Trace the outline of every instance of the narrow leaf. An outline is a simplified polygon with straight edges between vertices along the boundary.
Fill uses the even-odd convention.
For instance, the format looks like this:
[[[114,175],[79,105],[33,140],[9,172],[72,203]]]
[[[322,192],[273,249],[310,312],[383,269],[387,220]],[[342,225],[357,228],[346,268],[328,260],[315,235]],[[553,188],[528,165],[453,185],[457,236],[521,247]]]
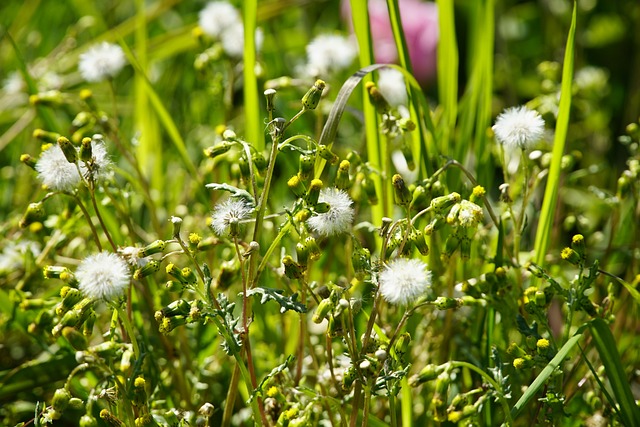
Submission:
[[[615,339],[610,330],[608,325],[602,319],[596,318],[590,324],[590,328],[595,346],[605,367],[610,384],[616,399],[620,407],[620,415],[625,426],[640,426],[640,411],[637,406],[631,390],[629,380],[623,367],[624,366],[617,349]]]
[[[256,287],[247,291],[247,296],[260,295],[261,299],[260,303],[263,304],[270,300],[277,302],[281,306],[280,312],[283,313],[288,310],[292,310],[300,313],[304,313],[307,311],[307,307],[303,304],[297,301],[298,295],[299,294],[295,293],[289,297],[283,295],[284,290],[270,288]]]

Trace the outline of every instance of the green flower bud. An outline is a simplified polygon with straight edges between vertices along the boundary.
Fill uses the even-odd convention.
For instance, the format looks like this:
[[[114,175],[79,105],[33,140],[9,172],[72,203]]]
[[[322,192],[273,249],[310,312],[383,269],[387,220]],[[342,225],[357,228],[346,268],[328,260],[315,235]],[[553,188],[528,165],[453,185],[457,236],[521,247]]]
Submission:
[[[367,274],[371,271],[371,266],[370,259],[371,257],[369,249],[365,248],[356,248],[352,253],[352,264],[357,277],[363,278]]]
[[[70,286],[64,286],[61,290],[60,294],[63,299],[57,306],[55,310],[56,314],[60,316],[73,308],[76,304],[82,300],[83,296],[82,292],[78,289],[69,287]]]
[[[458,235],[454,233],[455,234],[450,234],[445,242],[445,248],[442,256],[445,260],[451,257],[456,250],[460,244],[460,239]]]
[[[142,427],[156,425],[151,414],[144,414],[134,420],[134,426],[137,427]]]
[[[300,179],[305,182],[308,182],[308,180],[312,175],[314,171],[315,160],[315,156],[311,155],[306,155],[302,154],[304,155],[300,155],[299,162],[299,170],[298,174]]]
[[[296,245],[296,249],[297,261],[300,266],[304,269],[306,269],[308,264],[309,255],[307,246],[302,243],[303,242],[298,242]]]
[[[158,271],[160,266],[160,262],[155,260],[151,260],[146,264],[143,267],[139,268],[134,272],[133,277],[135,280],[139,280],[152,274]]]
[[[424,234],[428,236],[432,234],[435,231],[442,228],[446,223],[446,221],[444,217],[440,216],[436,216],[430,223],[425,226],[424,230]]]
[[[365,85],[371,104],[375,107],[378,114],[383,114],[389,111],[390,107],[388,101],[384,97],[377,87],[374,82],[370,81],[365,84]]]
[[[163,334],[168,334],[177,327],[184,325],[188,322],[185,316],[175,316],[174,317],[164,318],[160,321],[159,332]]]
[[[106,409],[102,409],[100,413],[100,418],[104,420],[108,425],[110,427],[120,427],[124,425],[124,423],[122,422],[116,417],[112,414]]]
[[[410,235],[410,239],[412,244],[417,248],[421,255],[425,256],[429,254],[429,247],[426,241],[425,236],[421,230],[417,229],[413,229]]]
[[[313,315],[312,319],[314,323],[318,324],[322,322],[329,314],[335,307],[335,304],[329,299],[323,299],[319,304]]]
[[[342,390],[346,392],[350,390],[354,383],[357,377],[357,373],[354,367],[353,366],[349,366],[345,371],[343,375],[343,377],[341,385]]]
[[[162,240],[157,240],[146,246],[140,250],[140,257],[145,257],[149,256],[153,254],[159,253],[164,251],[166,247],[166,242]]]
[[[62,412],[68,407],[69,401],[71,397],[70,393],[64,388],[58,388],[54,393],[52,401],[52,406],[54,410]]]
[[[163,317],[170,317],[178,315],[182,315],[184,316],[188,315],[191,309],[189,302],[183,299],[179,299],[181,300],[174,301],[156,313],[156,320]],[[157,315],[160,314],[160,316]]]
[[[579,265],[581,261],[580,257],[576,251],[568,247],[565,247],[561,252],[561,258],[566,261],[574,265]]]
[[[35,170],[36,165],[37,163],[37,159],[36,159],[29,154],[22,154],[20,157],[20,161],[31,168]]]
[[[63,96],[61,92],[57,90],[49,90],[51,91],[42,92],[38,94],[31,95],[29,98],[30,105],[40,105],[52,107],[59,107],[64,104],[64,100]]]
[[[85,337],[90,337],[92,334],[92,332],[97,316],[94,310],[92,309],[87,312],[86,318],[83,324],[83,328],[82,332]]]
[[[371,205],[376,205],[378,202],[378,198],[376,189],[375,184],[373,180],[366,176],[361,180],[361,185],[365,193],[368,200]]]
[[[451,309],[455,309],[460,307],[462,305],[462,301],[461,300],[457,298],[453,298],[445,297],[439,296],[441,297],[436,298],[435,303],[436,307],[441,310]]]
[[[415,162],[413,154],[413,151],[409,144],[406,143],[402,145],[401,150],[404,157],[407,163],[407,166],[410,171],[413,171],[415,168]],[[415,128],[415,123],[413,126],[414,130]],[[414,123],[410,121],[409,121],[409,123]]]
[[[224,141],[219,143],[204,150],[204,155],[210,158],[214,158],[228,152],[235,143],[231,141]]]
[[[533,366],[535,364],[534,363],[531,357],[527,355],[527,356],[519,358],[514,359],[513,364],[514,368],[518,369],[519,370],[523,369],[527,369]]]
[[[515,343],[511,343],[508,347],[506,351],[509,355],[513,356],[516,358],[522,358],[528,355],[526,351],[520,347]]]
[[[349,175],[350,163],[348,160],[341,161],[337,172],[335,184],[336,188],[341,190],[345,190],[349,188],[351,184]]]
[[[586,247],[584,239],[584,236],[581,234],[577,234],[572,237],[572,247],[576,252],[580,258],[583,262],[586,258]]]
[[[346,160],[350,162],[355,168],[361,164],[362,164],[362,160],[358,153],[354,151],[350,151],[346,156]]]
[[[331,338],[335,338],[343,335],[344,331],[342,322],[340,317],[329,316],[329,320],[327,330],[327,335]]]
[[[396,355],[401,358],[409,351],[409,347],[411,342],[411,336],[407,331],[399,336],[394,345],[394,350]]]
[[[317,150],[318,155],[322,158],[326,160],[331,164],[336,164],[339,159],[337,155],[330,150],[330,148],[323,144],[319,144]]]
[[[412,196],[405,184],[404,180],[401,175],[395,174],[392,178],[392,184],[394,189],[395,203],[401,206],[408,206],[412,200]]]
[[[445,211],[451,207],[455,204],[460,202],[461,196],[457,192],[453,192],[448,195],[444,196],[436,197],[431,201],[430,205],[432,209],[433,209],[435,213],[439,213]]]
[[[311,206],[315,206],[318,202],[320,191],[323,186],[323,182],[319,179],[313,179],[310,185],[308,193],[307,191],[306,199],[307,203]]]
[[[426,208],[428,196],[427,191],[424,186],[418,184],[415,188],[412,193],[412,199],[409,206],[410,209],[419,211]]]
[[[69,163],[75,163],[78,158],[77,156],[78,154],[75,147],[73,145],[66,137],[62,136],[58,138],[57,143],[61,149],[65,157]]]
[[[303,277],[303,272],[304,270],[302,266],[293,260],[292,256],[286,255],[282,260],[285,270],[285,275],[290,279],[299,279]]]
[[[289,188],[293,193],[297,197],[302,197],[307,191],[306,187],[301,179],[299,175],[295,175],[288,180],[287,184]]]
[[[303,110],[314,110],[318,105],[322,95],[323,91],[327,84],[322,80],[318,79],[314,84],[307,92],[302,99]]]
[[[27,209],[20,220],[19,223],[20,228],[25,228],[35,222],[39,222],[45,217],[45,213],[42,202],[38,202],[36,203],[30,203],[27,208]]]
[[[132,401],[133,405],[137,407],[141,407],[145,405],[147,401],[147,397],[145,389],[146,382],[142,376],[138,376],[134,381],[133,397]]]
[[[74,327],[80,322],[81,315],[80,311],[74,309],[69,311],[62,317],[60,321],[52,330],[52,334],[55,338],[59,336],[63,328],[67,326]]]
[[[80,159],[85,162],[88,162],[92,160],[92,139],[88,137],[86,137],[82,139],[79,154]]]
[[[254,153],[252,156],[252,160],[255,166],[259,172],[265,172],[268,166],[268,163],[266,159],[262,153]]]
[[[49,132],[42,129],[35,129],[33,132],[33,137],[38,139],[46,143],[51,144],[56,144],[61,135],[55,132]]]
[[[79,331],[73,327],[64,327],[62,330],[62,335],[69,343],[75,350],[86,350],[88,343],[86,337]]]
[[[460,240],[460,253],[463,260],[469,259],[470,258],[471,248],[471,238],[465,235],[464,234]]]

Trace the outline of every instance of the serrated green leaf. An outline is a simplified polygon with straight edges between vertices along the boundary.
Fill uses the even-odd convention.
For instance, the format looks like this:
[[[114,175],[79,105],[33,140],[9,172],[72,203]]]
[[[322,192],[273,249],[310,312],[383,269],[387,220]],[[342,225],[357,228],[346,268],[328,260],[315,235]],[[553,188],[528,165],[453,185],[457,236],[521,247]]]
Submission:
[[[297,301],[298,295],[296,292],[289,297],[283,295],[284,290],[269,288],[257,287],[247,291],[247,296],[260,295],[261,299],[260,303],[263,304],[270,300],[277,302],[281,306],[280,312],[283,313],[288,310],[292,310],[300,313],[304,313],[307,311],[307,307],[303,304]]]
[[[279,365],[272,369],[270,373],[265,376],[260,383],[253,392],[250,397],[248,402],[251,402],[257,395],[261,395],[264,390],[265,385],[269,380],[282,372],[286,369],[290,367],[295,359],[293,355],[289,355],[283,363]]]
[[[210,183],[206,184],[206,188],[216,190],[225,191],[231,193],[232,197],[236,197],[241,198],[249,202],[253,206],[257,205],[254,198],[250,193],[245,190],[236,187],[225,183],[219,184],[221,183]]]

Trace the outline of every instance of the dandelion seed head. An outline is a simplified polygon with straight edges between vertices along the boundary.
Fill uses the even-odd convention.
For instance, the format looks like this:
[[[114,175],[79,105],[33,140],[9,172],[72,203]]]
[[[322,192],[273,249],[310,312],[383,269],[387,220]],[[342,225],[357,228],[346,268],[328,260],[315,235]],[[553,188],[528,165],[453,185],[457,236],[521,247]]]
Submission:
[[[215,1],[207,4],[199,13],[199,25],[206,34],[216,39],[221,39],[226,30],[242,22],[241,17],[237,9],[229,3],[224,1]]]
[[[354,215],[354,211],[352,207],[353,201],[345,191],[330,187],[332,188],[323,188],[320,192],[318,200],[319,203],[327,203],[330,209],[324,213],[314,215],[307,220],[307,223],[312,230],[325,237],[333,235],[340,234],[349,230],[353,221]]]
[[[114,77],[122,70],[126,63],[126,59],[123,51],[120,46],[106,42],[92,47],[87,51],[79,56],[79,72],[86,81],[91,82],[97,82]]]
[[[426,264],[419,260],[415,259],[398,258],[390,262],[381,273],[379,277],[379,290],[384,299],[389,303],[395,305],[406,305],[414,301],[425,293],[431,285],[432,281],[432,272],[427,270]]]
[[[228,27],[221,35],[220,38],[223,49],[227,55],[233,58],[242,58],[244,51],[244,27],[242,22],[238,22]],[[258,28],[255,33],[255,46],[258,52],[261,48],[264,39],[262,30]]]
[[[308,59],[307,70],[308,74],[312,76],[320,76],[345,69],[351,65],[357,54],[357,48],[351,39],[343,36],[332,34],[323,34],[317,36],[306,46],[307,58]]]
[[[253,210],[253,209],[245,200],[234,198],[229,198],[224,201],[216,205],[212,214],[212,221],[211,225],[215,233],[220,236],[226,235],[229,231],[230,227],[233,223],[237,223],[249,217]]]
[[[545,122],[537,111],[531,110],[525,106],[507,108],[498,116],[494,125],[492,128],[499,143],[511,147],[518,147],[522,149],[529,148],[543,137],[544,132]]]
[[[102,299],[106,301],[114,301],[121,296],[130,284],[131,274],[127,263],[120,257],[113,253],[104,251],[99,253],[88,256],[81,262],[76,271],[75,275],[78,282],[78,287],[86,296],[96,299]]]
[[[36,164],[36,170],[38,173],[38,177],[47,188],[54,191],[70,191],[74,189],[80,181],[80,176],[75,164],[68,162],[61,149],[58,145],[54,145],[42,152]]]

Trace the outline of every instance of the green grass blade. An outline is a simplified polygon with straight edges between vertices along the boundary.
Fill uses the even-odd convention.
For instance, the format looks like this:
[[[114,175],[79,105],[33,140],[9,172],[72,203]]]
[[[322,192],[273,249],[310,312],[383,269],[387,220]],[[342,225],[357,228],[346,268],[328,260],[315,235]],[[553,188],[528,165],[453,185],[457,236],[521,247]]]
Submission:
[[[596,318],[590,324],[590,328],[595,346],[605,367],[606,371],[611,387],[620,407],[620,415],[624,424],[628,426],[640,426],[640,411],[636,403],[630,387],[630,383],[623,367],[623,363],[618,352],[615,339],[606,323],[602,319]]]
[[[581,327],[575,335],[568,340],[560,349],[556,355],[540,373],[536,379],[531,384],[512,408],[511,413],[512,418],[515,419],[528,403],[528,402],[534,398],[537,393],[544,384],[565,359],[569,353],[582,337],[584,332],[585,327]]]
[[[441,137],[439,138],[440,150],[444,155],[451,155],[451,138],[456,122],[458,106],[457,104],[458,88],[458,64],[459,60],[456,35],[455,31],[454,8],[454,0],[437,0],[439,23],[439,40],[437,56],[438,89],[440,102],[443,114],[439,129]]]
[[[389,14],[391,26],[398,55],[400,65],[412,74],[412,67],[401,20],[400,12],[397,0],[387,0],[387,7]],[[433,173],[433,169],[429,160],[428,152],[436,152],[427,148],[425,130],[423,126],[418,126],[418,132],[412,133],[413,141],[413,145],[412,149],[419,159],[422,159],[423,172],[428,176]],[[419,89],[417,89],[411,85],[408,88],[411,100],[410,105],[410,113],[413,118],[419,116],[417,112],[421,109],[419,102]]]
[[[260,108],[258,96],[258,89],[257,78],[255,73],[256,61],[256,48],[255,37],[257,17],[257,0],[244,0],[243,5],[244,35],[243,77],[244,83],[244,93],[245,133],[245,139],[254,145],[258,151],[264,150],[264,139],[260,119]]]
[[[572,86],[574,63],[574,44],[577,15],[577,7],[574,1],[572,20],[566,44],[562,77],[561,94],[552,155],[552,159],[547,181],[535,242],[535,262],[540,265],[544,264],[545,255],[549,245],[557,201],[560,177],[561,163],[564,151],[569,123],[572,95]]]
[[[362,88],[363,98],[363,109],[365,124],[365,132],[368,162],[384,174],[385,170],[387,146],[385,139],[380,137],[377,117],[374,107],[367,100],[368,96],[364,84]],[[359,47],[359,62],[361,67],[366,67],[374,63],[373,42],[371,37],[368,4],[367,0],[350,0],[352,12],[354,29]],[[389,200],[389,186],[381,176],[373,173],[372,177],[376,190],[382,202],[371,206],[372,223],[381,224],[382,217],[391,215],[392,206]],[[365,74],[363,77],[365,82],[370,81],[371,77]]]

